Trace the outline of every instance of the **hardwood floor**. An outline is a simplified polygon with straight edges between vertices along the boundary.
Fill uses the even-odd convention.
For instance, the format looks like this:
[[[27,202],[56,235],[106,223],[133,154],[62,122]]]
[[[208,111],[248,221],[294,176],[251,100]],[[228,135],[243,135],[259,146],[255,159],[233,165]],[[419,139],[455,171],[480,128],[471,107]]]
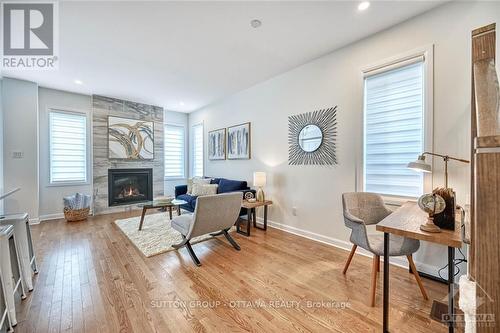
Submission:
[[[32,227],[40,273],[35,278],[35,289],[20,305],[16,332],[280,332],[380,332],[382,328],[382,274],[378,275],[376,307],[369,307],[371,258],[355,255],[346,276],[341,273],[349,252],[270,228],[267,232],[255,229],[250,238],[232,233],[242,249],[238,252],[223,238],[205,241],[192,246],[204,265],[198,268],[193,264],[186,250],[173,251],[146,259],[112,222],[116,219],[139,214],[134,212],[93,217],[86,222],[47,221]],[[423,281],[431,300],[424,301],[413,276],[404,269],[391,266],[391,332],[447,332],[446,327],[429,319],[432,298],[441,299],[446,296],[446,286],[426,279]]]

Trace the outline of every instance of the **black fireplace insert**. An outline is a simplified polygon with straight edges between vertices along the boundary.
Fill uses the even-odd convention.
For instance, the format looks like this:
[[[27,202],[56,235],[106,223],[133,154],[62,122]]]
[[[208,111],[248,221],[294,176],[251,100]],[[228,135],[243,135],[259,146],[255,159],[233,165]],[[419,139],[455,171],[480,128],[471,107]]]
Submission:
[[[153,176],[151,168],[147,168],[143,169],[108,169],[108,199],[109,207],[149,201],[153,200],[153,190],[152,186]]]

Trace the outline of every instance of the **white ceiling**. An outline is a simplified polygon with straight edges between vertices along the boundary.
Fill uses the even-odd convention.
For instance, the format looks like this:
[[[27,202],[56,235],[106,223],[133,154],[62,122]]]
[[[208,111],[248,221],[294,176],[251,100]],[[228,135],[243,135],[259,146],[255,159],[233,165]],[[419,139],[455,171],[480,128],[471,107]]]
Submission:
[[[370,8],[363,12],[357,11],[358,1],[285,2],[80,2],[60,2],[60,62],[58,71],[2,71],[2,75],[38,82],[41,86],[89,94],[99,94],[157,105],[170,110],[188,112],[198,109],[217,100],[258,83],[338,48],[387,28],[439,5],[442,1],[394,1],[372,2]],[[256,18],[262,21],[262,26],[256,30],[250,26],[250,21]],[[75,79],[83,81],[83,85],[74,84]]]

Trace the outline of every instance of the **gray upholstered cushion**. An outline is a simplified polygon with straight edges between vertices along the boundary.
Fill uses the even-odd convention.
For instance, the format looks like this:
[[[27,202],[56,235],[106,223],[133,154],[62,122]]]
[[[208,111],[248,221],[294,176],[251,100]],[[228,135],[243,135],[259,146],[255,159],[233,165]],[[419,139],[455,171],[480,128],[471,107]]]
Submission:
[[[416,252],[419,248],[420,242],[417,240],[402,237],[395,235],[390,235],[389,241],[389,256],[404,256],[412,254]],[[382,256],[384,255],[384,241],[382,233],[379,235],[368,235],[368,238],[370,249],[366,249],[377,255]]]
[[[392,213],[385,205],[380,195],[374,193],[357,192],[342,194],[345,225],[352,230],[350,238],[351,242],[364,249],[382,257],[384,252],[383,247],[383,233],[375,235],[368,235],[366,229],[366,225],[376,224]],[[418,250],[420,243],[418,240],[409,239],[394,235],[390,235],[389,256],[397,256],[410,255]]]
[[[174,217],[171,222],[171,224],[172,228],[180,232],[182,235],[186,236],[189,232],[191,225],[193,221],[193,216],[191,215],[182,215],[180,216]]]
[[[218,186],[217,184],[205,184],[193,183],[191,194],[193,196],[198,196],[213,195],[217,194],[217,190]]]
[[[243,192],[232,192],[223,194],[203,196],[198,197],[194,214],[194,221],[190,231],[186,236],[188,239],[205,234],[227,229],[231,228],[235,223],[238,218],[241,207]]]
[[[198,197],[194,215],[182,215],[173,218],[171,222],[172,228],[178,231],[189,239],[198,236],[231,228],[235,223],[238,218],[241,206],[243,192],[233,192],[224,194],[204,196]]]
[[[344,211],[363,221],[367,225],[376,224],[392,213],[385,205],[381,196],[375,193],[363,192],[353,192],[351,193],[344,193],[342,197],[343,199],[343,205]]]

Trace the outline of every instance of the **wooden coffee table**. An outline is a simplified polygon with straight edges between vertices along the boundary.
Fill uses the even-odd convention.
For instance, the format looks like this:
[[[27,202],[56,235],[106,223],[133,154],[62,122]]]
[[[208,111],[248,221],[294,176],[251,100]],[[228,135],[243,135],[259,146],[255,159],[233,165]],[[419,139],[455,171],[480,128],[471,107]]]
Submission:
[[[246,236],[250,236],[250,232],[251,224],[253,224],[253,227],[262,230],[267,230],[267,214],[268,206],[274,202],[267,200],[261,202],[257,201],[251,202],[243,199],[241,207],[247,209],[247,220],[246,231],[243,231],[240,226],[242,220],[238,218],[237,227],[237,232]],[[256,222],[256,207],[264,207],[264,221],[263,227],[259,227]]]
[[[172,218],[172,209],[175,207],[179,216],[181,215],[181,210],[180,206],[186,204],[187,204],[187,202],[183,200],[179,200],[175,199],[169,202],[161,201],[151,201],[141,204],[140,207],[142,207],[142,212],[140,221],[139,228],[138,230],[142,230],[142,228],[147,209],[153,209],[162,208],[166,209],[169,213],[170,221]]]

